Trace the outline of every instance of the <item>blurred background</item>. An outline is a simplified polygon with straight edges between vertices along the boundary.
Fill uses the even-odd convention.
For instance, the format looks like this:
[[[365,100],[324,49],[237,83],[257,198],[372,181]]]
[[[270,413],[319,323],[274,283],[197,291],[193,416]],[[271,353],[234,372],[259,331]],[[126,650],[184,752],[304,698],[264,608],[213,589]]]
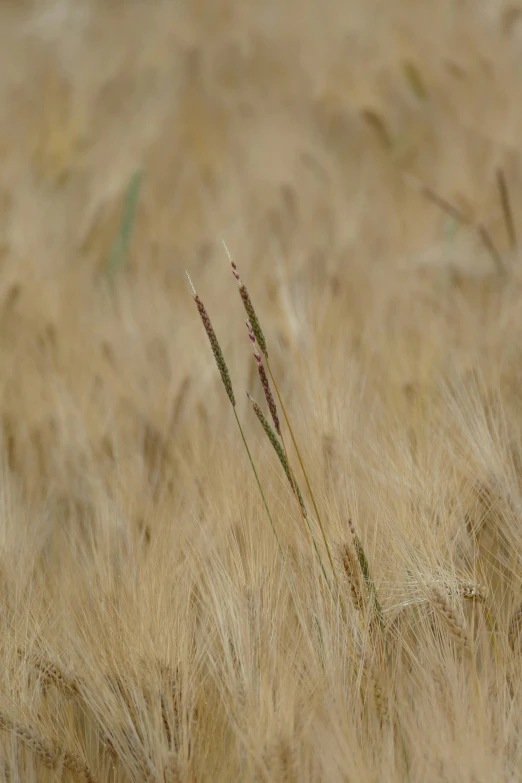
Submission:
[[[285,389],[291,393],[286,357],[294,357],[294,378],[299,375],[299,360],[306,361],[307,394],[315,394],[314,379],[327,389],[335,366],[337,388],[353,381],[341,358],[362,344],[369,346],[365,362],[389,388],[422,382],[417,342],[433,332],[426,367],[444,363],[449,342],[466,357],[483,352],[488,338],[474,339],[499,273],[476,231],[451,218],[422,195],[414,183],[423,182],[487,229],[506,265],[514,266],[495,177],[500,166],[506,174],[515,215],[520,203],[522,8],[517,2],[457,0],[345,0],[243,0],[104,0],[4,1],[0,5],[0,310],[0,387],[7,466],[29,499],[55,490],[67,505],[86,496],[82,466],[98,464],[121,475],[126,469],[155,482],[172,440],[185,456],[198,454],[198,426],[212,442],[225,425],[208,418],[225,401],[185,279],[187,268],[210,313],[241,396],[254,371],[243,333],[241,308],[221,240],[225,240],[263,316]],[[451,327],[452,305],[440,306],[449,285],[455,297],[464,290],[471,304]],[[325,400],[325,435],[334,428]]]

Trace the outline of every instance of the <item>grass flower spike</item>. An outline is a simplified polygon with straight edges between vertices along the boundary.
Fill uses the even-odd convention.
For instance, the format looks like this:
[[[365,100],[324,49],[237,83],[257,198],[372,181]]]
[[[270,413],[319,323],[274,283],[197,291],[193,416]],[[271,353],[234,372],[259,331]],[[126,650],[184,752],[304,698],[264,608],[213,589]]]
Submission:
[[[226,391],[233,408],[234,414],[248,458],[254,474],[262,500],[274,534],[281,557],[284,561],[284,556],[282,548],[260,481],[247,441],[236,410],[236,402],[230,376],[222,351],[205,307],[196,292],[188,272],[187,277],[192,289],[192,294],[205,329],[207,333],[216,362]]]
[[[208,336],[215,359],[217,365],[221,375],[222,381],[232,406],[235,408],[236,403],[229,372],[220,346],[216,335],[205,307],[203,303],[196,292],[189,275],[187,272],[187,276],[192,289],[193,297],[196,304],[203,324]]]
[[[246,312],[254,334],[260,349],[267,360],[268,355],[265,337],[261,327],[246,287],[242,281],[237,271],[237,267],[235,263],[232,259],[227,246],[223,243],[232,267],[233,275],[238,283],[240,295]]]
[[[294,485],[296,491],[304,518],[307,519],[307,513],[303,498],[292,472],[281,444],[266,418],[257,402],[253,398],[247,391],[247,396],[251,403],[252,407],[266,434],[273,447],[276,452],[290,484],[293,489]]]
[[[256,349],[256,339],[251,324],[248,320],[246,323],[248,330],[250,339],[253,345],[253,353],[257,364],[258,372],[264,392],[266,401],[271,414],[275,429],[280,438],[282,436],[281,431],[279,418],[278,417],[276,404],[271,390],[267,374],[260,354]]]

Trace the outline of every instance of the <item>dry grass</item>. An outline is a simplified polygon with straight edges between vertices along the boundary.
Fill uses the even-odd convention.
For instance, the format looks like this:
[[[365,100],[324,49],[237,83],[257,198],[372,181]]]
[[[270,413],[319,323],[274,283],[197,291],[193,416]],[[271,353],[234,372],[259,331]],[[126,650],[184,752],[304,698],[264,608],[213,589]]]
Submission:
[[[521,192],[521,10],[513,3],[306,0],[299,2],[42,0],[0,4],[0,216],[0,616],[2,623],[0,705],[0,782],[98,781],[102,783],[295,782],[522,782],[522,351]],[[185,277],[187,268],[213,322],[236,405],[225,393]],[[223,239],[246,285],[263,330],[258,361],[253,358],[242,304]],[[262,401],[268,386],[284,442],[270,443],[243,391]],[[233,415],[238,414],[264,496],[260,492]],[[297,457],[285,410],[301,454]]]

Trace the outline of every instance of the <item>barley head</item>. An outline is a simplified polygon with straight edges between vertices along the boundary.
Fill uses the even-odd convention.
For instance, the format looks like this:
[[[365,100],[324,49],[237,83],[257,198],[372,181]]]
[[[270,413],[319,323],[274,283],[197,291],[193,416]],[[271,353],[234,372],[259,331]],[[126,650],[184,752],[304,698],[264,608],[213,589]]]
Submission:
[[[339,559],[347,579],[351,594],[353,603],[356,609],[360,611],[363,609],[364,605],[360,565],[357,558],[354,553],[352,547],[347,543],[339,545]]]
[[[443,618],[451,633],[459,644],[467,650],[471,649],[470,637],[463,617],[461,617],[447,599],[442,590],[435,586],[430,591],[430,599],[436,609]]]

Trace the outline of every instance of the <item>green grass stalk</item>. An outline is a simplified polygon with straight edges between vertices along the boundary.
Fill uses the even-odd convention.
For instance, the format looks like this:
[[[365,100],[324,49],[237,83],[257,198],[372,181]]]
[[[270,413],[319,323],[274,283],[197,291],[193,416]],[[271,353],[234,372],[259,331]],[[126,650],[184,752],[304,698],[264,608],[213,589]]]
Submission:
[[[107,265],[107,276],[111,284],[113,283],[116,275],[125,260],[128,250],[135,222],[140,190],[143,177],[143,173],[140,169],[132,177],[127,189],[122,220],[119,232],[113,245],[110,254]]]
[[[276,540],[281,557],[284,563],[285,559],[282,547],[273,521],[259,477],[249,448],[246,439],[245,435],[237,414],[236,408],[234,406],[234,415],[247,453],[263,502],[269,520]]]
[[[328,587],[331,593],[331,586],[314,537],[311,529],[305,504],[300,490],[287,459],[286,455],[276,434],[266,419],[259,406],[247,392],[247,395],[252,405],[253,409],[277,455],[289,482],[294,489],[300,508],[302,517],[306,526],[312,545],[314,549],[325,580]]]
[[[273,374],[268,357],[265,357],[267,368],[281,407],[298,459],[315,512],[325,546],[329,562],[335,579],[338,585],[338,579],[336,570],[334,564],[332,555],[320,513],[311,486],[291,425],[276,381]]]
[[[254,473],[271,526],[274,533],[281,556],[284,564],[285,559],[283,552],[275,527],[259,478],[255,465],[236,411],[236,401],[228,368],[220,345],[214,330],[209,316],[204,304],[197,294],[190,277],[187,271],[187,275],[192,291],[192,295],[196,305],[202,322],[208,337],[215,360],[220,373],[223,385],[233,409],[235,418]]]

